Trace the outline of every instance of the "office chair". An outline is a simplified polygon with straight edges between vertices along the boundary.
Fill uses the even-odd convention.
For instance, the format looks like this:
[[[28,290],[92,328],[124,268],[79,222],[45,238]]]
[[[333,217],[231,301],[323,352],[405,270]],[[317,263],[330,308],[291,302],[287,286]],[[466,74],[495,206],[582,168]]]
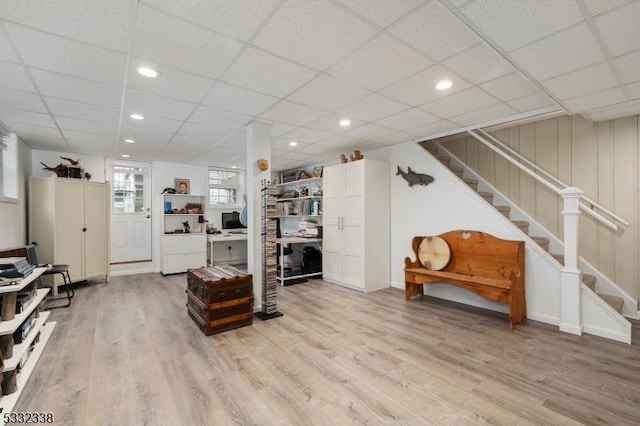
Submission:
[[[26,246],[27,255],[27,259],[29,263],[37,267],[46,267],[47,269],[43,272],[41,276],[55,275],[58,274],[62,277],[67,296],[67,303],[59,306],[48,306],[47,309],[53,309],[69,307],[71,304],[71,300],[75,294],[69,273],[69,266],[64,264],[51,265],[45,264],[39,264],[36,253],[35,245],[31,244]],[[41,279],[38,284],[39,289],[42,285]],[[50,300],[54,300],[65,299],[63,298],[49,299]]]

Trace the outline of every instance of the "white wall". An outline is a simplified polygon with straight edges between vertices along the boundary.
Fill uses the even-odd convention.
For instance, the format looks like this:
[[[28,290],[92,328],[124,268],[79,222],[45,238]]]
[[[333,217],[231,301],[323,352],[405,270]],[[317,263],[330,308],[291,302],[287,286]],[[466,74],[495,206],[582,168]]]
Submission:
[[[415,235],[430,236],[457,229],[467,229],[485,232],[500,238],[514,240],[521,239],[517,228],[451,172],[416,143],[408,142],[386,148],[365,153],[365,157],[388,162],[390,167],[391,237],[390,258],[391,286],[404,289],[404,257],[413,256],[411,241]],[[538,254],[537,247],[527,245],[525,255],[525,284],[527,300],[528,317],[548,323],[557,324],[559,319],[559,299],[558,295],[559,272],[553,264]],[[451,285],[426,285],[425,293],[433,296],[507,313],[506,305],[488,301],[467,290]],[[409,166],[418,173],[433,175],[435,181],[427,186],[409,186],[401,176],[395,176],[398,165],[405,171]]]
[[[62,156],[70,158],[74,160],[80,160],[79,165],[82,167],[83,171],[91,174],[91,180],[98,182],[105,182],[105,157],[101,156],[60,152],[37,150],[33,150],[31,158],[31,167],[33,171],[33,176],[42,177],[49,176],[54,173],[43,169],[41,162],[52,168],[59,164],[68,165],[69,162],[60,158]]]

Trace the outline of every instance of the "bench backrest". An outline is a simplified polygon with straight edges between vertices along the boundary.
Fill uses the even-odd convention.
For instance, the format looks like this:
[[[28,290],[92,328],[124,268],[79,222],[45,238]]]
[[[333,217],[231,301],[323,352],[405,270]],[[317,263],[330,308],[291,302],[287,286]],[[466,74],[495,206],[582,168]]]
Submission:
[[[449,246],[451,253],[450,261],[442,271],[452,272],[472,276],[480,276],[488,278],[515,280],[522,280],[524,271],[524,253],[525,249],[523,241],[504,240],[482,232],[470,230],[454,230],[439,235]],[[412,239],[412,247],[417,260],[419,245],[425,237],[417,236]]]

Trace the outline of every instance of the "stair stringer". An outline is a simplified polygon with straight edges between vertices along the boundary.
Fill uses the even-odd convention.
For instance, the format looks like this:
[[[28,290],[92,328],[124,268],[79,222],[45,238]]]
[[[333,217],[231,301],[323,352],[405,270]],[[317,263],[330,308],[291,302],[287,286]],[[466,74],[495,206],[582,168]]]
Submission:
[[[494,204],[503,205],[509,205],[511,208],[511,219],[516,220],[524,220],[529,222],[529,233],[532,235],[537,235],[549,238],[549,253],[541,249],[555,264],[562,266],[548,253],[564,254],[564,242],[561,240],[533,218],[526,212],[478,174],[440,144],[434,142],[440,150],[448,155],[453,165],[460,167],[474,179],[478,180],[478,191],[488,191],[494,193]],[[581,256],[578,260],[578,265],[581,272],[593,275],[597,277],[596,287],[600,293],[618,296],[624,300],[622,308],[622,315],[627,318],[636,319],[640,319],[640,311],[638,311],[638,301]],[[530,238],[527,234],[519,230],[524,235]]]
[[[631,325],[622,314],[618,313],[594,292],[587,288],[593,294],[586,297],[581,297],[582,321],[584,332],[623,342],[630,343],[631,339]],[[540,290],[540,285],[529,286],[529,267],[530,254],[536,253],[538,259],[544,259],[557,270],[557,280],[553,291],[536,294],[536,298],[546,296],[548,302],[557,301],[557,318],[547,318],[537,317],[535,311],[527,314],[529,318],[556,325],[560,324],[560,271],[562,267],[551,255],[543,249],[507,218],[497,211],[494,207],[467,185],[445,165],[438,161],[440,165],[455,177],[467,190],[472,192],[501,217],[505,226],[509,227],[526,242],[526,278],[525,285],[528,311],[530,294]],[[490,191],[494,193],[494,200],[510,206],[512,213],[517,212],[513,220],[528,220],[530,224],[530,231],[546,236],[551,240],[549,249],[563,253],[564,249],[561,241],[498,190],[490,184],[481,176],[471,169],[448,150],[437,144],[439,149],[448,155],[451,160],[451,164],[460,167],[478,181],[478,191]],[[629,295],[614,284],[617,290],[616,295],[620,294]],[[586,266],[584,259],[579,259],[579,267]],[[589,265],[599,278],[602,274]],[[425,149],[425,153],[437,160],[435,156]],[[634,310],[637,306],[637,302],[631,299]],[[598,301],[593,301],[594,296]],[[627,301],[626,297],[624,307]]]
[[[583,331],[586,333],[629,344],[631,344],[632,327],[631,323],[608,304],[587,286],[582,283],[581,292],[581,307]]]

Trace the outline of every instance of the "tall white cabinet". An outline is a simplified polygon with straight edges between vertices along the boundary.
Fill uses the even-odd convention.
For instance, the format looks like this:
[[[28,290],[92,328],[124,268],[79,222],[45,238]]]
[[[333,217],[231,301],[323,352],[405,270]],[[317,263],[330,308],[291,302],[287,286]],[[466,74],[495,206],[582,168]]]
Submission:
[[[390,227],[389,184],[389,169],[386,163],[365,159],[324,168],[323,177],[324,200],[323,229],[323,279],[350,288],[365,292],[390,287],[389,231]]]
[[[40,263],[61,264],[69,264],[69,272],[72,282],[98,277],[109,278],[109,242],[108,238],[109,214],[109,183],[95,182],[78,179],[52,177],[29,177],[29,241],[36,243],[36,252]],[[56,280],[53,284],[53,294],[57,296],[57,287],[61,282]]]

